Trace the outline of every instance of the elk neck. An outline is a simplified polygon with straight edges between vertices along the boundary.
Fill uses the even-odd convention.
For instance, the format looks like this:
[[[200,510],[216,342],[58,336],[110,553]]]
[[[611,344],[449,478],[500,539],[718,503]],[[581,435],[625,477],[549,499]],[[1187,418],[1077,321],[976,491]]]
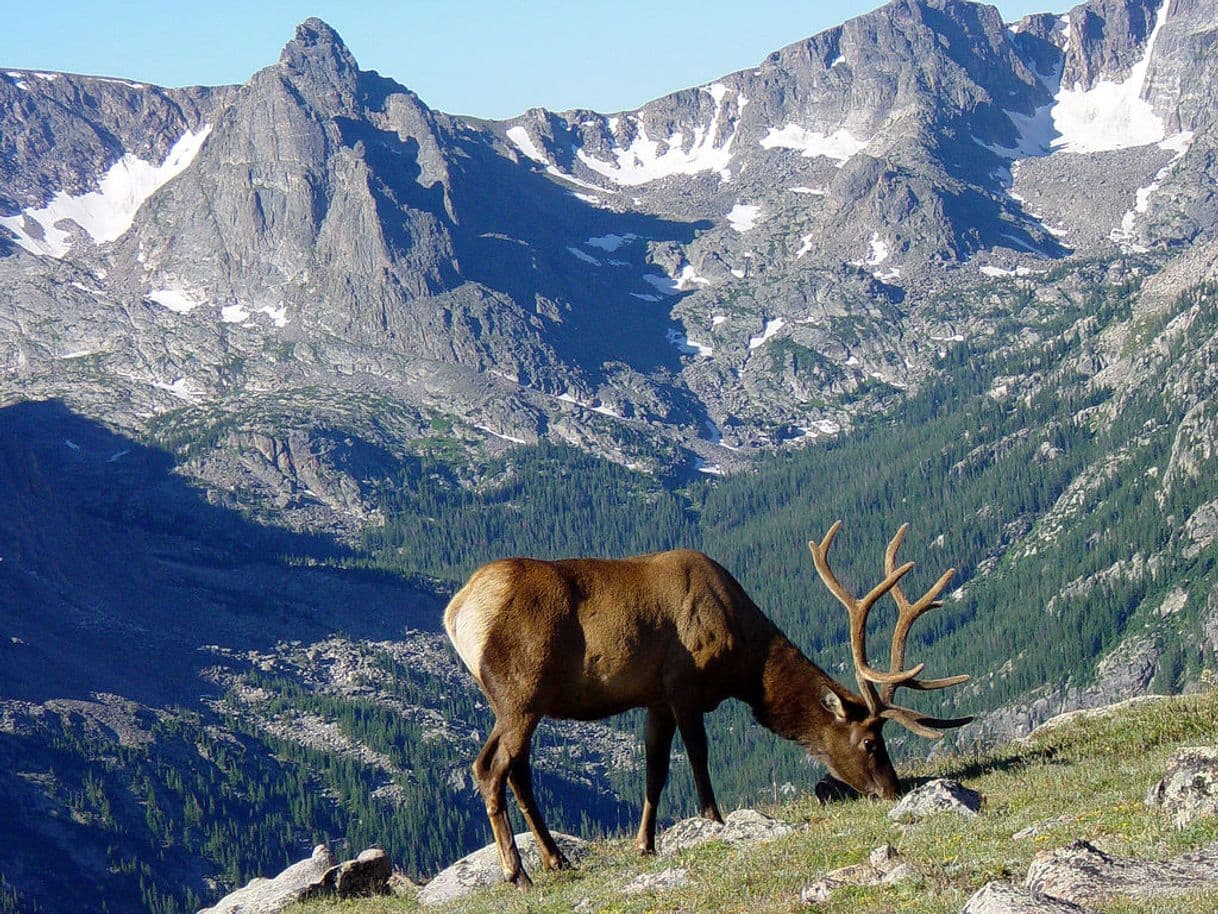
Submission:
[[[751,706],[758,722],[780,736],[798,743],[811,753],[822,749],[821,734],[834,717],[820,702],[825,691],[845,692],[826,673],[810,660],[783,633],[775,631],[767,644],[761,670],[752,694],[745,699]]]

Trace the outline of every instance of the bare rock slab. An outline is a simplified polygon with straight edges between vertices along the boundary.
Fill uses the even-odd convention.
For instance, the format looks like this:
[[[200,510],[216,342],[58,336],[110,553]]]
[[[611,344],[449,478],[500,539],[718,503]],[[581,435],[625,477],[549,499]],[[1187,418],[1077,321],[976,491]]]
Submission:
[[[1198,852],[1183,855],[1168,861],[1158,861],[1119,857],[1107,854],[1085,841],[1078,840],[1062,848],[1037,854],[1030,865],[1025,884],[1029,891],[1082,904],[1097,902],[1117,896],[1151,898],[1177,895],[1198,891],[1218,890],[1218,842]]]
[[[338,862],[327,846],[318,844],[309,858],[292,865],[273,878],[255,878],[245,886],[227,895],[213,906],[202,910],[198,914],[273,914],[307,897],[317,891],[328,871],[336,867]]]
[[[470,895],[503,882],[504,878],[496,845],[492,843],[457,861],[439,873],[421,889],[418,895],[418,904],[428,906],[440,904]],[[530,832],[515,835],[517,846],[526,869],[535,872],[543,867],[535,841]],[[554,833],[553,837],[563,852],[573,864],[586,856],[588,843],[577,837],[561,833]]]
[[[909,792],[888,814],[888,818],[901,823],[913,823],[936,813],[950,812],[969,818],[977,816],[982,804],[982,795],[953,779],[939,778],[928,782]]]
[[[730,813],[722,824],[700,817],[682,820],[663,832],[659,839],[660,855],[665,856],[715,840],[741,846],[760,843],[789,834],[793,831],[791,826],[751,809],[742,809]]]
[[[1095,914],[1092,910],[1071,902],[1044,896],[1036,896],[1024,889],[1002,882],[990,882],[977,891],[966,903],[960,914]]]
[[[1146,797],[1146,805],[1159,808],[1170,817],[1176,828],[1185,828],[1199,818],[1218,816],[1218,746],[1184,747],[1176,751],[1169,760],[1163,778],[1151,788]]]

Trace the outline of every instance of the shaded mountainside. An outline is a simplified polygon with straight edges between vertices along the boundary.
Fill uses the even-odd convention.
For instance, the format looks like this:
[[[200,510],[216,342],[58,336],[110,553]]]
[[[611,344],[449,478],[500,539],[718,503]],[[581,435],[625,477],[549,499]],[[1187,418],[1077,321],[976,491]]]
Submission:
[[[817,661],[847,681],[841,612],[818,590],[804,543],[841,517],[840,573],[857,587],[879,578],[883,542],[908,518],[918,581],[956,565],[955,591],[910,646],[933,669],[975,673],[940,709],[983,715],[962,738],[987,743],[1021,733],[1058,711],[1140,692],[1194,689],[1218,668],[1214,417],[1218,196],[1212,105],[1218,10],[1211,0],[1103,0],[1005,25],[992,7],[952,0],[900,0],[774,53],[757,66],[619,113],[531,111],[503,123],[448,116],[357,61],[332,28],[309,19],[274,63],[240,86],[172,90],[74,75],[0,70],[0,701],[0,818],[15,840],[0,855],[0,910],[77,910],[100,892],[114,910],[185,911],[327,839],[382,845],[419,876],[484,841],[484,814],[466,773],[490,716],[437,630],[444,597],[475,565],[502,554],[622,554],[690,544],[712,553]],[[555,826],[595,833],[631,820],[640,790],[636,719],[542,730],[534,756]],[[714,716],[716,786],[734,804],[814,779],[806,759],[760,730],[739,707]],[[665,812],[680,817],[693,794],[679,764]],[[63,856],[76,880],[51,878],[41,861]]]
[[[0,601],[4,606],[0,660],[0,822],[10,840],[1,865],[3,911],[184,910],[242,879],[290,860],[298,843],[318,839],[387,842],[415,872],[426,872],[478,837],[482,805],[467,791],[436,816],[435,798],[460,786],[487,716],[437,633],[442,600],[429,589],[380,572],[333,567],[347,550],[326,537],[296,534],[252,523],[175,473],[169,455],[131,440],[50,402],[0,409],[0,496],[6,521],[0,533]],[[584,774],[582,766],[621,751],[595,731],[581,740],[582,755],[545,766],[560,773],[546,788],[551,800],[610,824],[619,820],[618,802]]]

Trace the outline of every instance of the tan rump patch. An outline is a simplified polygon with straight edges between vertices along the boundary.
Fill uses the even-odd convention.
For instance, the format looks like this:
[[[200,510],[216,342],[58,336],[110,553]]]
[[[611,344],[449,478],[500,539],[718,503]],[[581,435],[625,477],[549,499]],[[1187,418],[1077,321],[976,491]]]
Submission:
[[[449,637],[462,661],[476,679],[480,680],[480,665],[485,643],[493,622],[502,608],[504,596],[508,586],[507,577],[503,570],[494,566],[488,566],[478,570],[452,599],[445,610],[444,625]]]

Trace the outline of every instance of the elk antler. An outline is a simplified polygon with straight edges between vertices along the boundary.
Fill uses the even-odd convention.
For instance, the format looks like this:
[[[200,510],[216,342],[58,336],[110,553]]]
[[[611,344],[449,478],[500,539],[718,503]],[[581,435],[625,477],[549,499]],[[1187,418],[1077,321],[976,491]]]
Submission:
[[[828,565],[828,551],[842,523],[837,520],[820,542],[810,541],[809,545],[818,572],[828,588],[847,610],[849,616],[851,651],[860,690],[871,714],[898,722],[916,734],[931,738],[942,738],[942,730],[964,725],[973,718],[947,719],[931,718],[913,709],[892,705],[892,699],[897,687],[904,686],[918,690],[938,689],[969,680],[968,674],[932,680],[917,680],[917,675],[925,668],[922,662],[907,670],[903,669],[907,637],[912,623],[927,610],[943,604],[937,598],[956,570],[950,569],[917,601],[911,604],[899,586],[899,580],[915,566],[912,561],[896,567],[895,556],[910,525],[903,525],[889,543],[885,559],[885,579],[860,600],[841,583]],[[890,671],[886,673],[871,668],[866,658],[866,621],[871,608],[886,593],[892,593],[900,612],[893,634]],[[877,693],[876,684],[883,688]]]
[[[942,719],[929,717],[915,710],[894,705],[892,701],[897,687],[902,686],[917,690],[935,690],[965,682],[971,677],[967,673],[933,680],[904,679],[885,684],[879,696],[882,707],[881,716],[896,721],[920,736],[937,739],[944,735],[941,731],[961,726],[970,722],[973,718]],[[907,638],[912,624],[926,611],[944,605],[938,598],[954,574],[956,568],[950,568],[915,602],[911,603],[897,582],[889,589],[898,607],[898,617],[893,633],[890,656],[892,672],[900,671],[904,663]],[[909,528],[908,522],[901,526],[888,545],[885,555],[885,573],[891,575],[896,564],[896,555]]]
[[[886,578],[861,599],[854,596],[838,579],[828,564],[828,551],[841,526],[841,521],[836,521],[820,542],[810,541],[809,545],[817,571],[830,591],[848,611],[850,625],[850,638],[853,661],[860,690],[872,714],[880,714],[883,709],[874,683],[896,684],[915,677],[923,668],[922,663],[908,671],[895,670],[887,674],[874,669],[868,664],[866,656],[866,621],[872,606],[887,592],[915,565],[911,561],[894,570],[889,570]]]

